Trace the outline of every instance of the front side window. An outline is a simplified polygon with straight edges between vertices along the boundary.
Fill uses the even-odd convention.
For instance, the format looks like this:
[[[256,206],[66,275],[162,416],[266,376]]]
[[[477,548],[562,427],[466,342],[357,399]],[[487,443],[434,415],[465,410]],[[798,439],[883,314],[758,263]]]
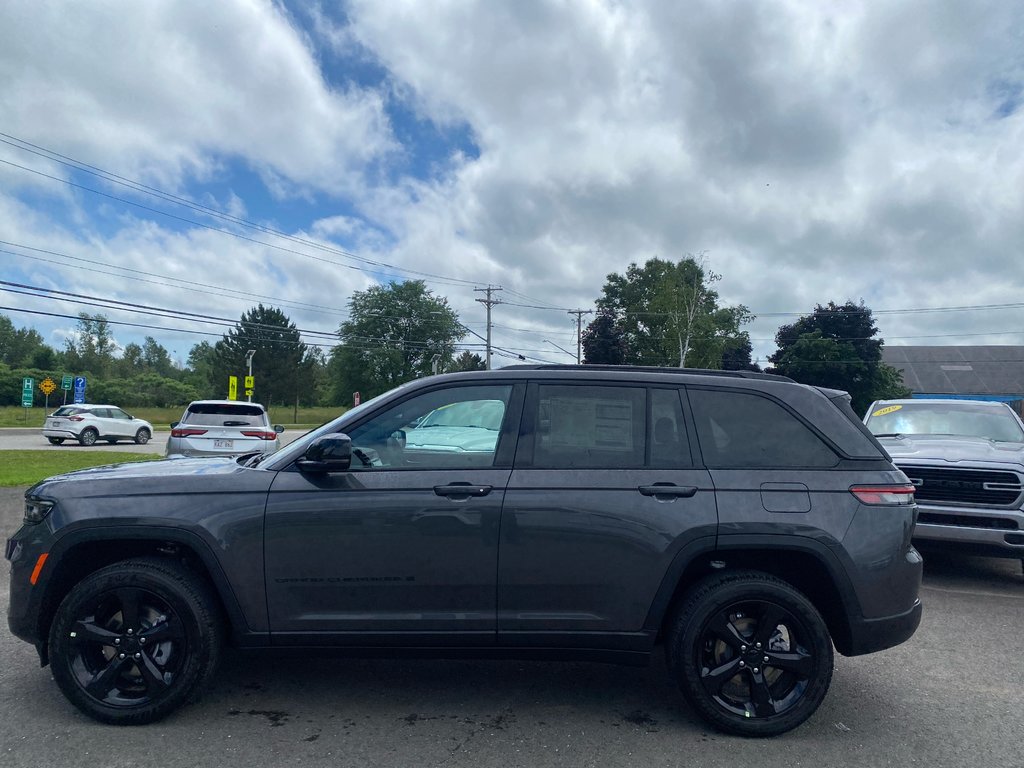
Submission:
[[[353,449],[352,470],[380,468],[407,469],[487,468],[493,467],[512,390],[511,384],[457,387],[436,390],[410,398],[388,409],[349,431]]]
[[[111,417],[117,419],[126,420],[130,420],[131,417],[125,412],[118,408],[113,408],[109,410],[109,412]]]
[[[774,401],[758,395],[736,391],[691,389],[689,395],[695,424],[705,464],[712,468],[799,468],[832,467],[839,463],[836,454],[796,416]]]

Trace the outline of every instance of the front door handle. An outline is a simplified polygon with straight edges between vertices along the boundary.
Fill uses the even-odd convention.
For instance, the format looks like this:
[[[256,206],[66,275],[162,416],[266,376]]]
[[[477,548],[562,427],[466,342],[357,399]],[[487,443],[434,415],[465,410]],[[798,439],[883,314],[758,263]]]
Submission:
[[[672,483],[656,483],[652,485],[639,486],[637,490],[644,496],[652,496],[656,498],[675,497],[689,498],[694,496],[698,489],[696,486],[679,486]]]
[[[466,483],[454,483],[443,486],[434,486],[433,490],[436,495],[455,499],[487,496],[491,491],[493,486],[487,485],[473,485]]]

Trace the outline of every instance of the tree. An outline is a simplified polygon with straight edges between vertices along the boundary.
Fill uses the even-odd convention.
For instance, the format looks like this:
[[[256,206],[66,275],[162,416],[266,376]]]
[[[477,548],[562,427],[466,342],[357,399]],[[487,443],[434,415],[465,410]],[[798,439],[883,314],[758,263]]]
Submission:
[[[850,393],[854,410],[861,414],[874,399],[909,396],[910,392],[902,384],[897,370],[881,362],[882,339],[875,338],[878,332],[870,310],[862,303],[856,304],[851,301],[839,305],[831,301],[826,305],[816,305],[812,315],[803,316],[792,324],[780,326],[775,338],[779,348],[769,359],[777,373],[806,384],[844,390]]]
[[[6,315],[0,315],[0,362],[12,367],[16,367],[28,365],[34,367],[48,367],[35,365],[35,361],[46,349],[53,355],[53,350],[46,346],[41,335],[34,329],[24,327],[19,329],[15,328],[12,321]]]
[[[254,399],[266,405],[292,403],[303,383],[297,373],[308,350],[297,328],[280,309],[259,305],[242,314],[240,321],[212,348],[209,385],[217,397],[227,396],[229,375],[238,377],[239,397],[242,397],[243,378],[248,372],[246,361],[248,351],[253,349],[252,370],[256,385]],[[191,364],[196,351],[194,346],[189,358]]]
[[[349,302],[350,319],[341,324],[338,331],[341,344],[332,351],[330,366],[333,389],[332,399],[337,404],[350,403],[353,392],[360,392],[364,398],[369,398],[407,381],[431,374],[436,363],[440,371],[450,368],[454,344],[466,334],[456,312],[450,308],[445,298],[434,296],[420,280],[375,286],[353,294]]]
[[[677,263],[653,257],[641,267],[631,263],[624,275],[610,274],[596,305],[621,317],[627,346],[626,363],[645,365],[670,365],[682,367],[716,367],[720,365],[723,351],[731,341],[744,335],[739,328],[753,319],[746,306],[720,307],[718,293],[711,288],[722,277],[706,269],[703,257],[688,256]]]
[[[610,309],[600,309],[594,319],[583,332],[582,337],[583,363],[590,364],[623,365],[627,363],[629,349],[624,326]]]
[[[142,363],[148,370],[163,376],[171,376],[174,371],[174,367],[168,351],[151,336],[146,336],[141,351],[141,357]]]
[[[730,341],[722,352],[721,370],[746,370],[759,372],[762,368],[752,361],[752,345],[748,336],[744,333],[741,337]]]
[[[107,375],[113,366],[114,352],[117,346],[112,334],[109,323],[103,314],[91,316],[86,313],[80,313],[76,338],[67,340],[65,352],[68,366],[74,370],[92,373],[100,377]]]
[[[486,370],[486,361],[478,354],[467,351],[463,351],[452,363],[451,367],[447,369],[450,372],[477,371]]]

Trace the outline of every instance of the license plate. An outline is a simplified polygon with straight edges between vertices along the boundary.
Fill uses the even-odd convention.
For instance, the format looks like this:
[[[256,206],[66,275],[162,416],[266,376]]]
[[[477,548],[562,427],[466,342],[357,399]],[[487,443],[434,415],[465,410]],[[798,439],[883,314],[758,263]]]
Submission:
[[[233,449],[233,440],[219,439],[214,439],[214,448],[223,449]]]
[[[52,419],[54,420],[50,420],[50,426],[54,426],[54,427],[58,426],[62,423],[61,421],[57,419]]]

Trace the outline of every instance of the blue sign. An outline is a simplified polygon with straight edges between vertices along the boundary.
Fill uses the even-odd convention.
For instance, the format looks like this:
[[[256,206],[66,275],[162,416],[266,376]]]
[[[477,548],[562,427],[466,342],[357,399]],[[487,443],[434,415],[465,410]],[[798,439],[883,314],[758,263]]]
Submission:
[[[86,377],[74,377],[73,387],[74,397],[73,402],[77,404],[85,403]]]

